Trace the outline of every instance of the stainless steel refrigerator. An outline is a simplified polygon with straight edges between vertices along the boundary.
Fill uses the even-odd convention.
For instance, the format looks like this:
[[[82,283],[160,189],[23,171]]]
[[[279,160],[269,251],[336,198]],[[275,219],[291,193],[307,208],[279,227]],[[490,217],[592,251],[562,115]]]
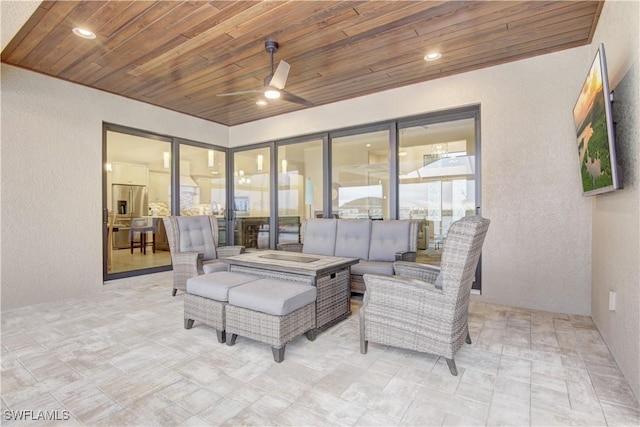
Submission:
[[[119,230],[113,234],[113,247],[117,249],[129,247],[129,235],[132,218],[148,216],[148,193],[147,186],[133,185],[112,184],[112,208],[115,213],[114,227]]]

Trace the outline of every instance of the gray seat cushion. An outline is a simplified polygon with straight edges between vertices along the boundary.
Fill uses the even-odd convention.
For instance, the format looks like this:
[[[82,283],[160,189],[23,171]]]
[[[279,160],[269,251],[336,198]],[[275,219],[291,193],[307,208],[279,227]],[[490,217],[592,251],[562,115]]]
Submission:
[[[218,301],[228,302],[229,289],[256,280],[256,276],[245,274],[227,271],[201,275],[193,277],[187,280],[186,287],[187,293]]]
[[[316,288],[313,286],[284,281],[276,279],[269,279],[265,278],[256,280],[243,285],[232,288],[229,292],[229,303],[233,305],[273,315],[280,316],[286,315],[315,301],[316,299]]]
[[[207,216],[178,216],[177,221],[179,232],[179,252],[199,252],[204,254],[203,260],[209,260],[216,259],[217,257],[213,234],[211,227],[211,222]]]
[[[304,253],[330,256],[334,256],[336,241],[336,237],[337,219],[307,219],[305,225],[303,247],[302,252]]]
[[[336,241],[335,248],[335,256],[340,257],[356,258],[364,260],[368,259],[371,234],[371,225],[372,221],[368,219],[339,219],[337,223]]]
[[[351,266],[351,275],[375,274],[388,275],[393,275],[394,273],[393,263],[386,261],[365,261],[361,260],[358,264]]]
[[[218,260],[210,260],[206,261],[203,261],[203,265],[202,263],[204,274],[207,274],[217,272],[227,271],[229,266],[229,265],[225,263]]]
[[[372,221],[371,243],[368,260],[373,261],[395,261],[395,253],[401,251],[409,251],[409,236],[411,220],[392,220],[390,221]]]

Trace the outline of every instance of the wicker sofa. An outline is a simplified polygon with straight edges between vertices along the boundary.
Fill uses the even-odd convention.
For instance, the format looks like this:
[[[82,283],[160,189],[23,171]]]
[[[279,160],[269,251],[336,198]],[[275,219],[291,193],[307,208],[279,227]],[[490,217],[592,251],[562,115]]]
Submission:
[[[381,221],[366,219],[308,219],[303,222],[301,229],[301,243],[286,243],[277,245],[279,250],[299,252],[322,255],[355,258],[360,259],[359,263],[351,267],[351,291],[357,293],[364,293],[365,289],[363,275],[367,273],[375,274],[392,275],[394,271],[393,262],[398,261],[415,261],[418,241],[419,221],[403,220],[385,220]]]

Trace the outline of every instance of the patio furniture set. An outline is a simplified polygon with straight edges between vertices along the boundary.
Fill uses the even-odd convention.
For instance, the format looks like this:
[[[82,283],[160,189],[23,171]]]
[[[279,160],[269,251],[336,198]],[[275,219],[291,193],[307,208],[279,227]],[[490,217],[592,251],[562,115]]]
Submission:
[[[369,220],[309,219],[302,224],[302,244],[282,244],[277,251],[270,250],[243,253],[243,248],[227,249],[221,253],[215,242],[216,218],[209,216],[195,217],[169,217],[165,219],[166,228],[174,236],[169,238],[174,266],[174,296],[178,289],[184,289],[184,327],[189,330],[196,320],[215,328],[219,342],[234,345],[238,335],[271,345],[275,362],[283,361],[286,344],[304,333],[312,342],[319,332],[350,316],[350,292],[364,292],[363,306],[360,312],[361,329],[360,338],[362,354],[366,353],[368,341],[445,356],[453,375],[457,374],[453,355],[465,340],[470,343],[467,321],[468,297],[489,221],[479,217],[465,217],[452,225],[443,252],[441,268],[414,263],[418,232],[417,222],[406,220],[373,221]]]

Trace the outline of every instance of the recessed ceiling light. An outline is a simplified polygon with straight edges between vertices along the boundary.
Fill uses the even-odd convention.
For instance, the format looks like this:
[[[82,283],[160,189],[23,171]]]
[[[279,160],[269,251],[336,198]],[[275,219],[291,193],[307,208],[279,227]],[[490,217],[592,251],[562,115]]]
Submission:
[[[372,144],[368,143],[367,142],[366,147],[371,147],[371,145]]]
[[[261,99],[257,101],[256,100],[256,105],[260,106],[264,106],[268,105],[268,102],[265,100]]]
[[[427,61],[433,61],[441,58],[442,57],[441,53],[437,52],[431,52],[424,56],[424,60]]]
[[[76,35],[83,38],[90,39],[95,39],[96,37],[95,33],[89,30],[77,27],[76,27],[72,29],[72,32]]]

